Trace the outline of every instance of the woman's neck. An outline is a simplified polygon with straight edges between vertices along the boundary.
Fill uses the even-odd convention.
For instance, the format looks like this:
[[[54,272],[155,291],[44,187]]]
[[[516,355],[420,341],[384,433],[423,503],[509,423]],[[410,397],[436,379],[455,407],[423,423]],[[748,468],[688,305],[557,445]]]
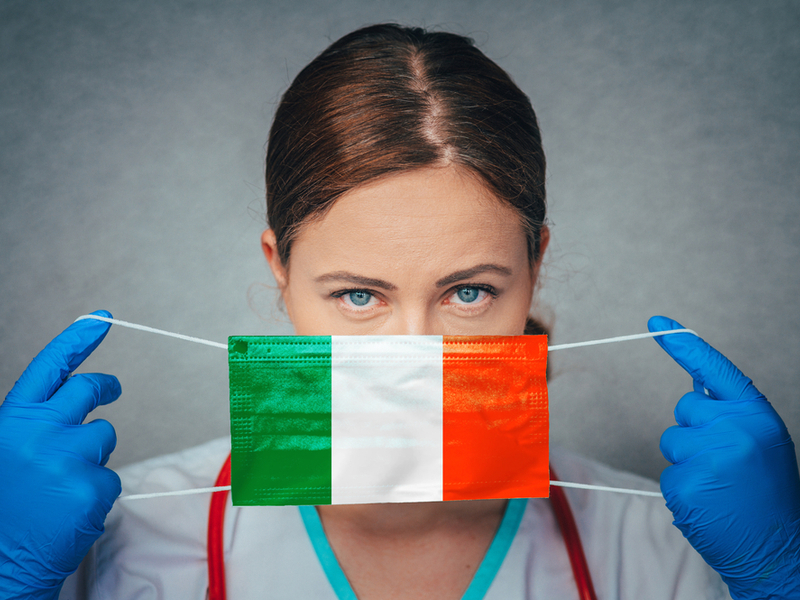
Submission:
[[[405,535],[414,536],[452,527],[469,527],[474,524],[489,521],[499,524],[506,509],[507,499],[416,503],[398,503],[319,506],[318,512],[326,531],[330,525],[359,532],[364,535],[389,536],[393,537]]]
[[[318,511],[330,545],[357,597],[361,600],[428,600],[456,600],[464,594],[492,542],[503,518],[508,500],[484,500],[479,501],[321,506]]]

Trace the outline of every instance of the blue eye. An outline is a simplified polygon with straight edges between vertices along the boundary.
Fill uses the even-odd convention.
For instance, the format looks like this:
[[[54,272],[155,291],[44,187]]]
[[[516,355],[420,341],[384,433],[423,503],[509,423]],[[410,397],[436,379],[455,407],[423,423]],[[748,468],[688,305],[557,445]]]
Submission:
[[[353,291],[348,294],[349,300],[356,306],[364,306],[368,304],[372,297],[372,295],[367,292],[363,291]]]
[[[481,290],[475,287],[465,287],[457,290],[457,295],[460,301],[464,303],[472,303],[476,301],[479,297]]]

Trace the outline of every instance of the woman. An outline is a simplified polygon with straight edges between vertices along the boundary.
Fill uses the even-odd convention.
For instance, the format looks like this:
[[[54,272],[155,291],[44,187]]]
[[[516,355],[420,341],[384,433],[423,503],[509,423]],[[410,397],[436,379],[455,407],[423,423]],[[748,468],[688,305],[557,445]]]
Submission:
[[[261,244],[298,335],[373,334],[515,335],[542,331],[528,313],[549,235],[545,220],[545,161],[535,115],[527,98],[499,67],[459,36],[381,24],[355,32],[334,43],[299,74],[281,101],[269,136],[266,176],[269,225]],[[1,507],[8,523],[0,537],[0,589],[9,597],[53,598],[87,553],[83,566],[63,590],[66,597],[206,597],[205,534],[208,498],[188,497],[117,504],[98,543],[105,518],[121,489],[117,475],[103,467],[114,445],[114,430],[103,421],[79,425],[95,405],[112,401],[121,394],[116,378],[104,375],[68,376],[107,333],[108,325],[89,321],[73,324],[33,361],[0,408],[4,481],[15,494],[4,494]],[[547,500],[326,506],[298,512],[295,507],[252,507],[229,510],[224,532],[230,596],[345,598],[515,598],[574,597],[576,587],[561,537]],[[727,360],[694,336],[676,335],[658,342],[696,379],[696,391],[683,398],[675,411],[680,426],[665,433],[661,448],[675,465],[665,471],[661,487],[682,533],[725,580],[735,598],[788,598],[799,592],[800,487],[791,439],[769,404]],[[571,497],[599,598],[725,598],[721,581],[681,537],[658,500],[586,492]],[[127,491],[210,486],[230,447],[227,439],[123,470]],[[564,479],[631,487],[643,484],[588,461],[554,452],[554,465]],[[678,324],[656,317],[650,328],[673,329]]]

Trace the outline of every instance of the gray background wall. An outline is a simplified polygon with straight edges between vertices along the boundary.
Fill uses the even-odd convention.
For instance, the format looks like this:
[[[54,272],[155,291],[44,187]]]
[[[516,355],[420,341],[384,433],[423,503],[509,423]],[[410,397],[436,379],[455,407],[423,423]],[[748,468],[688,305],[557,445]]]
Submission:
[[[388,20],[467,33],[529,93],[540,118],[549,164],[549,192],[553,235],[540,303],[554,318],[554,342],[567,342],[643,331],[650,314],[668,314],[697,330],[738,364],[772,400],[796,436],[800,436],[800,344],[798,255],[800,248],[800,107],[800,2],[723,1],[404,2],[341,0],[337,2],[73,1],[4,1],[0,7],[0,388],[7,391],[38,349],[79,315],[103,307],[119,318],[223,342],[228,334],[290,333],[292,329],[276,308],[273,285],[258,245],[263,226],[263,145],[276,101],[295,74],[330,41],[361,25]],[[664,465],[657,442],[689,380],[651,340],[552,355],[552,434],[555,442],[623,468],[656,478]],[[114,422],[120,439],[111,466],[186,447],[227,433],[227,369],[225,352],[114,327],[85,368],[115,373],[125,392],[118,402],[95,413]]]

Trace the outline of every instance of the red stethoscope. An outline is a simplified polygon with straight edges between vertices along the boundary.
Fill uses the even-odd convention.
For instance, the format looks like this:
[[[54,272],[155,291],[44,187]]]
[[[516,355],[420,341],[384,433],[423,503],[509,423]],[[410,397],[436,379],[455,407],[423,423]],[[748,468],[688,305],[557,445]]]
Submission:
[[[563,537],[577,586],[580,600],[597,600],[582,545],[573,515],[565,494],[561,487],[550,486],[550,502]],[[212,492],[209,514],[207,546],[207,556],[209,579],[208,600],[226,600],[225,569],[223,551],[223,532],[225,511],[227,503],[228,491]],[[230,486],[230,456],[228,456],[216,480],[215,486]],[[550,476],[553,480],[558,481],[556,474],[550,466]]]

